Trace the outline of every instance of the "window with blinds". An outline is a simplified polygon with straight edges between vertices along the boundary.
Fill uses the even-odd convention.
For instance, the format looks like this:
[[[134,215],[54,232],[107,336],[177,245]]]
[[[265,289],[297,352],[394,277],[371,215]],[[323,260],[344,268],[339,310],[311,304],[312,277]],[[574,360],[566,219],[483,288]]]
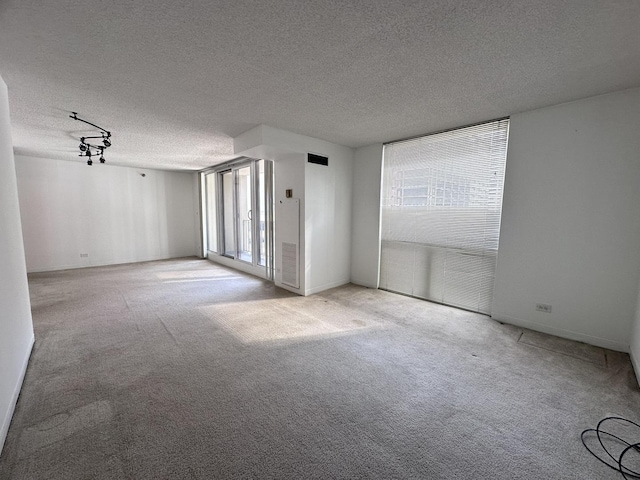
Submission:
[[[503,119],[483,124],[388,144],[384,148],[382,200],[380,288],[488,314],[491,310],[498,246],[509,120]]]

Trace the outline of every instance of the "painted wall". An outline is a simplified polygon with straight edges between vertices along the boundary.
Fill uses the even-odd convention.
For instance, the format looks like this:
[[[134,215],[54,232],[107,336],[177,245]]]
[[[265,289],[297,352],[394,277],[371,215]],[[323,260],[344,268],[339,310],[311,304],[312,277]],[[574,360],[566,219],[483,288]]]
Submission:
[[[493,312],[496,319],[553,334],[623,351],[628,351],[634,317],[637,325],[640,319],[635,316],[640,268],[640,210],[637,206],[640,195],[640,88],[514,115],[511,120],[501,233]],[[368,286],[377,284],[378,249],[369,242],[371,236],[378,235],[379,201],[365,186],[378,182],[381,168],[376,145],[357,149],[354,174],[352,282]],[[548,314],[535,311],[535,303],[552,304],[552,312]],[[636,327],[634,341],[636,351],[640,351],[640,325]]]
[[[89,166],[80,162],[16,156],[16,166],[27,268],[31,272],[145,261],[193,255],[197,254],[197,209],[194,199],[195,173],[171,172],[96,164]]]
[[[275,225],[275,284],[304,295],[308,295],[349,282],[351,258],[351,194],[354,153],[352,149],[314,138],[296,134],[264,125],[260,125],[234,139],[234,153],[253,158],[266,158],[274,161],[276,214]],[[292,189],[294,198],[300,198],[300,289],[293,289],[281,284],[281,273],[277,270],[281,264],[280,254],[282,242],[278,224],[284,220],[278,217],[278,202],[285,201],[285,189]],[[329,157],[329,167],[308,164],[306,156],[309,152]]]
[[[304,223],[305,199],[305,160],[303,154],[296,153],[279,152],[273,156],[274,164],[274,186],[275,212],[274,251],[275,259],[274,264],[276,268],[274,274],[274,280],[276,285],[295,292],[304,295],[306,284],[306,278],[301,267],[305,264],[305,227]],[[299,288],[297,289],[282,284],[282,258],[281,254],[283,241],[292,243],[292,237],[288,233],[295,231],[295,225],[291,225],[287,228],[283,228],[285,222],[297,222],[299,229],[299,259],[300,263],[299,276]],[[298,218],[283,218],[281,203],[288,201],[285,194],[287,189],[292,189],[292,198],[300,200]]]
[[[638,297],[635,317],[632,328],[630,344],[630,350],[629,348],[630,355],[639,385],[640,385],[640,287],[639,285]]]
[[[380,260],[380,207],[381,203],[380,194],[383,148],[383,144],[375,144],[370,146],[359,148],[355,151],[353,184],[352,189],[353,214],[352,233],[351,282],[372,288],[378,288]]]
[[[636,308],[640,267],[640,210],[637,205],[640,194],[640,89],[634,89],[515,115],[511,119],[498,263],[492,317],[507,322],[617,350],[627,351]],[[536,302],[553,305],[551,314],[535,311]]]
[[[353,160],[354,154],[353,150],[325,142],[318,141],[308,145],[308,152],[330,157],[328,166],[307,163],[305,155],[305,242],[306,262],[305,266],[306,286],[305,291],[307,295],[348,283],[350,279],[351,260],[352,202]]]
[[[20,216],[9,112],[8,92],[5,82],[0,77],[0,452],[4,444],[29,358],[34,339]]]

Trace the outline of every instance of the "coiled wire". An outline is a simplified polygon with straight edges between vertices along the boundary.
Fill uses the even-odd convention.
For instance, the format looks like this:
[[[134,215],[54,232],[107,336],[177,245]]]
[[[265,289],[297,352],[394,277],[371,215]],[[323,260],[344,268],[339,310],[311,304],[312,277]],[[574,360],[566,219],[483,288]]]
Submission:
[[[640,453],[640,425],[637,423],[623,417],[613,416],[608,416],[599,421],[595,429],[586,429],[581,434],[581,440],[586,449],[597,459],[609,467],[621,473],[624,479],[640,479],[640,472],[631,468],[625,464],[625,458],[628,460],[630,452],[634,451]],[[612,433],[606,431],[601,428],[605,423],[612,423],[615,421],[637,429],[637,434],[636,441],[630,441]],[[598,453],[589,447],[585,439],[585,435],[594,431],[602,451]],[[617,458],[615,457],[610,448],[607,448],[603,439],[607,439],[616,441],[625,446]]]

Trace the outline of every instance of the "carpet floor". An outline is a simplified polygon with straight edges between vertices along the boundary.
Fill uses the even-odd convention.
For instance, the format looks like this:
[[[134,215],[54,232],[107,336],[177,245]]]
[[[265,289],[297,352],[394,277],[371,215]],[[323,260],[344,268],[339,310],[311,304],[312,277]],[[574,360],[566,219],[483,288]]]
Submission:
[[[590,456],[580,441],[580,433],[611,413],[640,421],[640,392],[627,355],[496,323],[488,317],[378,290],[348,285],[308,297],[296,296],[260,279],[200,259],[190,258],[29,275],[36,342],[0,463],[1,479],[494,479],[614,479],[622,477]]]

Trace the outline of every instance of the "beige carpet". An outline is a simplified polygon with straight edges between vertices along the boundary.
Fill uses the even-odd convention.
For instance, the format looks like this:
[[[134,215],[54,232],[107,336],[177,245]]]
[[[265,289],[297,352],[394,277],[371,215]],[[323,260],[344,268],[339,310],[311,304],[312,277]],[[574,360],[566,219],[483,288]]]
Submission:
[[[260,280],[195,258],[30,275],[36,344],[0,464],[1,479],[333,479],[615,479],[621,477],[590,456],[580,442],[580,432],[610,413],[640,420],[640,395],[628,356],[496,323],[487,317],[393,294],[349,285],[304,299]]]

